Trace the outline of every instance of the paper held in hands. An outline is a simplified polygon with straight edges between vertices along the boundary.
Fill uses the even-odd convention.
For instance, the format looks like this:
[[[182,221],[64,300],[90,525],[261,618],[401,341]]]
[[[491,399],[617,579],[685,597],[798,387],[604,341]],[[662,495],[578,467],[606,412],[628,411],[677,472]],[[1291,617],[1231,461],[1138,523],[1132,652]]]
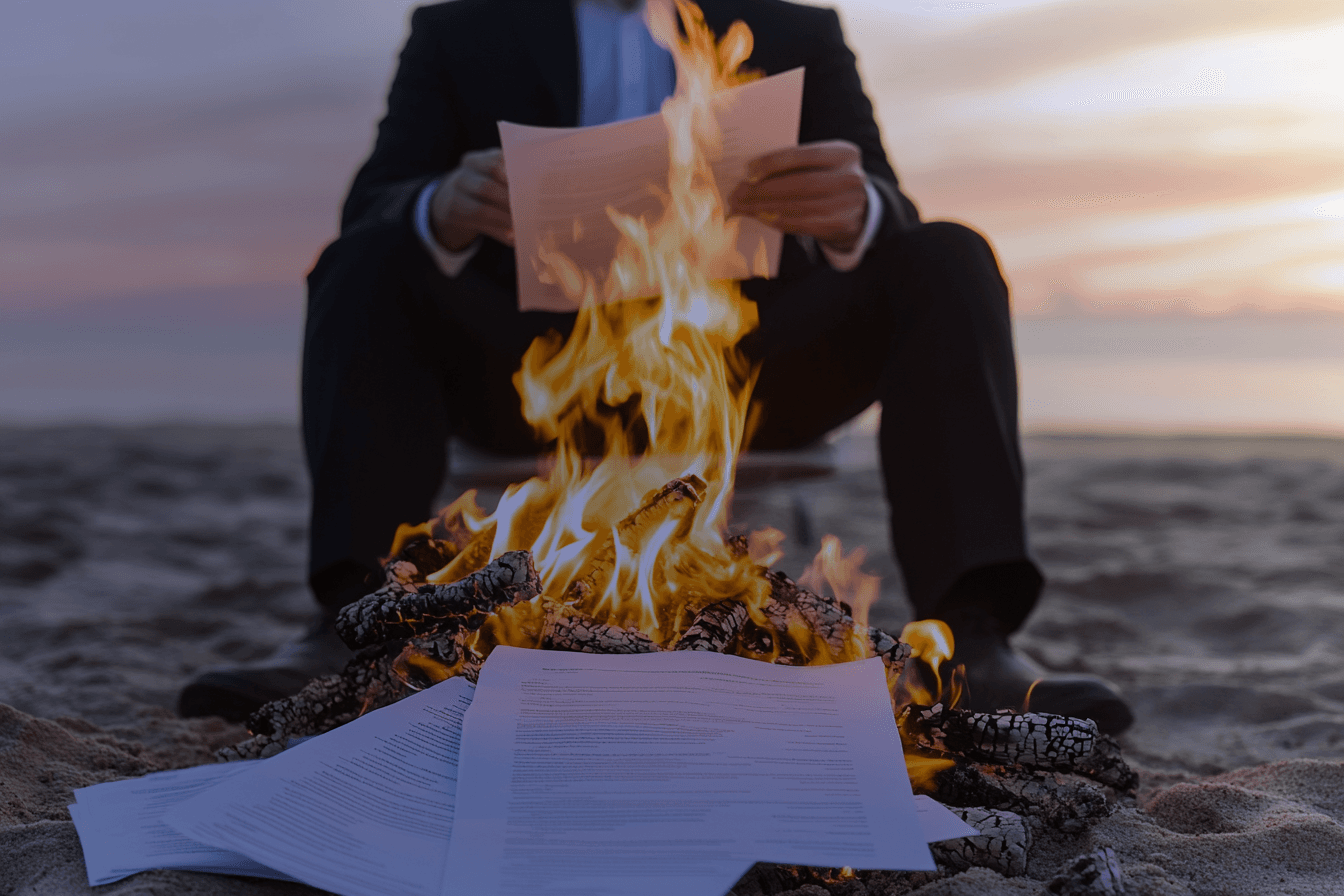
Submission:
[[[580,128],[546,128],[499,122],[516,246],[520,310],[571,311],[578,306],[557,284],[541,282],[539,251],[548,244],[602,282],[616,253],[619,232],[608,216],[608,208],[637,218],[644,214],[651,222],[663,207],[656,190],[666,191],[669,160],[668,134],[661,116],[656,114],[604,125]],[[798,145],[804,69],[798,68],[716,93],[710,101],[722,131],[721,153],[711,163],[720,195],[726,197],[745,177],[747,162],[761,154]],[[728,270],[706,271],[714,279],[743,279],[749,276],[774,276],[778,271],[782,233],[752,219],[740,218],[737,245],[745,266]]]

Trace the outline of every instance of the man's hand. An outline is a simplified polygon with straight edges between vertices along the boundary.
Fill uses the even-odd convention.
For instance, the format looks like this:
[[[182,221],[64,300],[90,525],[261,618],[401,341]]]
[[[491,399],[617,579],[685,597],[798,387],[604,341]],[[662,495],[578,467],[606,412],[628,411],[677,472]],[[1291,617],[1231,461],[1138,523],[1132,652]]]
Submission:
[[[466,153],[458,166],[443,177],[433,197],[430,209],[431,228],[436,241],[449,251],[457,252],[466,248],[480,235],[486,235],[512,247],[514,240],[502,151],[497,148]]]
[[[729,197],[730,213],[752,217],[787,233],[811,235],[840,253],[851,252],[862,236],[867,214],[867,177],[861,165],[861,152],[857,146],[843,139],[810,143],[762,155],[748,163],[747,178]]]

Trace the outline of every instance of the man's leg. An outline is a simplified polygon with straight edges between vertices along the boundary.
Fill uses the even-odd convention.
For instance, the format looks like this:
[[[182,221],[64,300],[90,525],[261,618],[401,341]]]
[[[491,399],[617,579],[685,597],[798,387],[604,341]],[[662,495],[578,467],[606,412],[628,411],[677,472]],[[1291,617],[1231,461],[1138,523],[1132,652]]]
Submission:
[[[824,270],[802,283],[782,288],[761,303],[762,328],[752,350],[764,359],[757,394],[764,404],[764,418],[754,444],[770,449],[808,443],[876,399],[884,406],[879,440],[893,545],[917,617],[943,618],[958,638],[957,660],[965,662],[976,708],[1020,705],[1039,672],[1022,663],[1006,642],[1034,606],[1043,580],[1028,551],[1023,510],[1023,475],[1017,420],[1017,384],[1007,290],[990,247],[977,233],[960,225],[941,222],[924,225],[892,242],[874,246],[858,270],[847,275]],[[1092,679],[1069,679],[1040,686],[1032,693],[1038,707],[1092,716],[1114,731],[1128,724],[1128,711],[1112,690]]]
[[[295,692],[314,676],[338,671],[351,656],[334,632],[335,611],[366,593],[399,523],[427,520],[445,472],[447,437],[452,426],[467,430],[490,448],[519,450],[518,441],[532,442],[522,422],[497,413],[502,394],[513,394],[509,379],[526,342],[518,331],[525,324],[540,326],[550,321],[515,321],[510,340],[502,347],[484,344],[473,332],[497,323],[491,313],[507,314],[517,303],[503,287],[473,272],[451,281],[438,272],[411,233],[397,226],[375,226],[354,230],[329,246],[310,275],[303,364],[303,433],[312,486],[309,583],[323,613],[309,633],[256,665],[207,671],[186,687],[178,700],[182,715],[216,714],[239,720],[268,700]]]

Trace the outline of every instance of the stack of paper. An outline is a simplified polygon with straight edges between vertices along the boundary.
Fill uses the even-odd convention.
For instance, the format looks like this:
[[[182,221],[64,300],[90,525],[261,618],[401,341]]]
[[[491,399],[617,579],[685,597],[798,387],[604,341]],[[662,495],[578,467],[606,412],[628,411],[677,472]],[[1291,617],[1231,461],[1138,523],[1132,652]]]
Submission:
[[[756,861],[888,869],[932,869],[926,843],[978,833],[936,802],[911,796],[879,659],[810,669],[775,666],[718,654],[678,652],[631,656],[596,656],[499,647],[484,666],[478,688],[455,678],[263,761],[212,766],[83,788],[71,808],[84,848],[91,884],[107,883],[148,867],[163,867],[294,879],[347,896],[389,894],[522,893],[723,893]]]

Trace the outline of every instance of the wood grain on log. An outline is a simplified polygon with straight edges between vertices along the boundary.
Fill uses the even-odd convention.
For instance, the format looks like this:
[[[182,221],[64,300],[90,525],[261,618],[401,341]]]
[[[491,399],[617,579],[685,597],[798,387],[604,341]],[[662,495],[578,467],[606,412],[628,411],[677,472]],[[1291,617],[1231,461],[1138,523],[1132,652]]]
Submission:
[[[741,601],[726,599],[709,605],[700,612],[675,645],[675,650],[697,650],[723,653],[740,632],[748,617],[747,607]]]
[[[1132,796],[1136,793],[1139,783],[1139,775],[1129,767],[1123,758],[1120,746],[1114,737],[1102,734],[1098,736],[1095,746],[1090,754],[1075,762],[1072,768],[1073,772],[1100,782],[1123,794]]]
[[[561,608],[548,618],[543,638],[543,647],[547,649],[592,653],[623,654],[655,653],[659,649],[650,636],[637,629],[621,627],[607,624],[567,608]]]
[[[1114,810],[1103,785],[1067,773],[1047,770],[1031,770],[1009,766],[987,765],[965,762],[938,773],[935,778],[934,798],[948,806],[977,806],[1007,810],[1026,817],[1035,818],[1056,829],[1069,833],[1083,832],[1096,820],[1109,816]]]
[[[902,731],[913,738],[916,744],[926,749],[959,755],[994,763],[1014,764],[1035,768],[1069,768],[1092,752],[1098,736],[1096,722],[1042,713],[985,713],[948,709],[939,704],[933,707],[909,706],[900,720]]]
[[[1068,864],[1047,885],[1048,892],[1057,896],[1123,896],[1125,888],[1121,866],[1113,849],[1109,847],[1102,847],[1078,857]]]
[[[530,599],[540,592],[540,583],[529,553],[524,550],[504,553],[479,570],[458,581],[443,585],[423,585],[417,591],[397,596],[381,590],[343,608],[337,616],[336,629],[343,641],[354,649],[436,631],[447,621],[478,613],[488,614],[499,607]]]
[[[1009,877],[1025,874],[1031,845],[1031,830],[1023,816],[1010,811],[978,807],[963,807],[950,810],[981,832],[979,836],[959,838],[930,844],[931,853],[939,866],[954,871],[962,871],[972,867],[985,867]]]

